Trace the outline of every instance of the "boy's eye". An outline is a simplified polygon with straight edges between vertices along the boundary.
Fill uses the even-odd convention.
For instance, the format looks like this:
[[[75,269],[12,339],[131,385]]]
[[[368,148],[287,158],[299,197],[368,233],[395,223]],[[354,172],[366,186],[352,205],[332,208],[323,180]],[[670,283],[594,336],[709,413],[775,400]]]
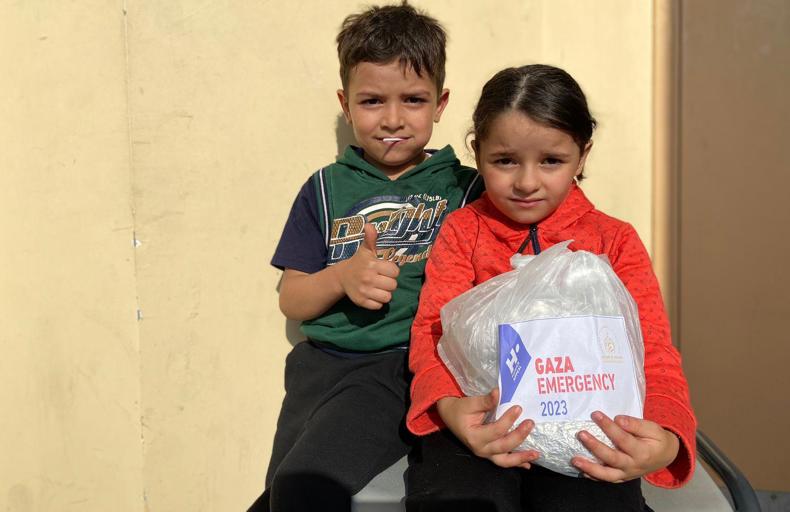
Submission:
[[[425,98],[419,97],[413,96],[415,97],[409,97],[405,99],[406,103],[412,103],[416,104],[425,103],[427,100]]]
[[[363,105],[371,105],[380,104],[381,100],[377,98],[368,98],[361,101],[362,106]]]

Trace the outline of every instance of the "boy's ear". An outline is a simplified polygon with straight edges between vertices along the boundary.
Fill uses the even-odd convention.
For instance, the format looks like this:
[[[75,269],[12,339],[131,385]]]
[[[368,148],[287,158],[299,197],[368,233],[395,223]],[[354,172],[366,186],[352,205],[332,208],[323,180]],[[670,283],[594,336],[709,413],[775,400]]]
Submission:
[[[437,105],[434,117],[434,123],[438,123],[444,110],[446,107],[449,100],[450,91],[446,88],[443,88],[437,100]]]
[[[345,91],[342,89],[337,89],[337,96],[340,103],[343,114],[346,121],[349,125],[352,123],[347,99],[345,95]]]
[[[587,157],[589,154],[593,144],[592,140],[588,141],[583,150],[581,155],[579,164],[577,169],[575,175],[576,176],[580,175],[584,169]]]

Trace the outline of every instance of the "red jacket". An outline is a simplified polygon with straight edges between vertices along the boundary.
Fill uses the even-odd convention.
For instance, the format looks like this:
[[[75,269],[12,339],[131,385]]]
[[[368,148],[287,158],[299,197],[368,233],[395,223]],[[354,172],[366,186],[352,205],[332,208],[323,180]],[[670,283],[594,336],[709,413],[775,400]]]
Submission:
[[[537,234],[541,249],[572,238],[571,250],[583,250],[607,255],[615,271],[633,297],[638,307],[645,350],[646,391],[644,417],[675,433],[681,441],[678,456],[670,466],[646,476],[648,482],[661,487],[678,487],[690,480],[695,464],[695,442],[696,420],[690,405],[687,382],[683,373],[679,354],[671,343],[670,329],[659,287],[646,251],[633,226],[597,211],[580,189],[576,186],[553,214],[539,223]],[[414,375],[411,390],[412,403],[407,418],[407,427],[416,435],[425,435],[445,427],[434,406],[440,398],[464,396],[454,379],[437,354],[436,345],[442,334],[440,309],[450,300],[476,285],[511,269],[509,260],[529,234],[529,226],[514,222],[498,211],[485,196],[448,216],[433,247],[426,269],[426,282],[422,289],[419,306],[412,328],[410,355],[410,367]],[[529,243],[526,253],[533,252]]]

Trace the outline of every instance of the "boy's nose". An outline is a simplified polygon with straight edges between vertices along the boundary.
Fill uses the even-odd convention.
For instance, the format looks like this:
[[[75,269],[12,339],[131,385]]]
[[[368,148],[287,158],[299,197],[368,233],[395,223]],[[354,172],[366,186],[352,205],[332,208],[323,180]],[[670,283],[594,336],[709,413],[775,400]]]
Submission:
[[[403,125],[403,118],[401,110],[397,105],[389,105],[386,109],[382,118],[382,127],[392,130],[401,128]]]

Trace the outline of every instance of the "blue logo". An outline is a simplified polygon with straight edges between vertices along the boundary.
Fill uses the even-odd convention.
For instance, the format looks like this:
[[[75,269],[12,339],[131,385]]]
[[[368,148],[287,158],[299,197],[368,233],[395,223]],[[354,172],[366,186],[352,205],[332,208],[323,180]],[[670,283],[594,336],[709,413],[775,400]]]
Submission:
[[[499,325],[499,367],[501,386],[501,396],[500,403],[508,403],[512,398],[518,385],[522,378],[531,359],[531,356],[524,345],[519,335],[511,325],[507,324]]]

